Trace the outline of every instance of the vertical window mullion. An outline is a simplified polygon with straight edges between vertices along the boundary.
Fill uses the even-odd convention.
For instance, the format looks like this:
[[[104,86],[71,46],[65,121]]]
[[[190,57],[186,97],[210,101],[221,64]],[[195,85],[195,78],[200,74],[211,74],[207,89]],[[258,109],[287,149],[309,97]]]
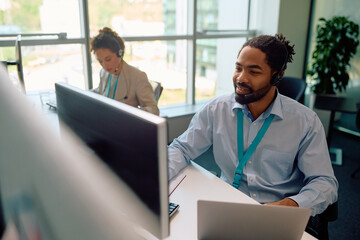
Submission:
[[[247,26],[246,30],[249,31],[250,29],[250,14],[251,10],[250,12],[251,8],[251,0],[248,0],[248,11],[247,22]]]
[[[188,67],[187,76],[186,102],[188,104],[195,104],[195,86],[196,64],[196,39],[197,41],[196,34],[197,28],[196,28],[197,6],[197,0],[189,0],[188,3],[188,33],[190,34],[191,38],[188,42],[188,58],[187,69]]]
[[[83,68],[85,83],[85,89],[92,89],[93,87],[92,75],[91,58],[91,53],[89,52],[90,44],[89,22],[88,7],[88,1],[86,0],[79,0],[80,20],[81,36],[85,41],[85,43],[82,48],[83,55],[82,53],[83,58],[84,70]]]

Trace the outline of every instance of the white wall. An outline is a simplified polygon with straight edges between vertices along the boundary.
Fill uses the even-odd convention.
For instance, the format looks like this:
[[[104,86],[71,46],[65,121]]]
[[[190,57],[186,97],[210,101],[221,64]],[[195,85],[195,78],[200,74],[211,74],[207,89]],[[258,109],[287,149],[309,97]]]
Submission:
[[[257,35],[267,34],[269,35],[273,35],[278,32],[278,19],[280,8],[280,0],[251,0],[250,21],[250,29],[254,29],[257,30]]]
[[[304,61],[306,57],[307,48],[306,47],[308,29],[310,13],[311,4],[311,0],[304,0],[300,1],[296,0],[282,0],[280,4],[280,10],[279,19],[278,32],[283,33],[292,44],[295,44],[295,51],[296,53],[293,58],[294,59],[293,63],[288,64],[288,67],[286,71],[286,76],[302,77],[305,66]]]
[[[277,33],[281,33],[293,44],[295,44],[295,50],[296,52],[293,63],[289,64],[285,74],[286,76],[302,77],[303,74],[304,62],[306,51],[307,31],[309,22],[310,8],[311,1],[309,0],[264,0],[257,0],[252,1],[251,12],[251,29],[254,29],[258,30],[258,35],[263,34],[268,34],[273,35]]]

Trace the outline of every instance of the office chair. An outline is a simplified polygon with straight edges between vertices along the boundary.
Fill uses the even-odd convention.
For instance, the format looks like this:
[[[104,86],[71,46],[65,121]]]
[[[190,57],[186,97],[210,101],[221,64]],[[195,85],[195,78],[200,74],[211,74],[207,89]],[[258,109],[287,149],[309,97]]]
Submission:
[[[163,87],[162,87],[160,82],[156,82],[156,81],[149,80],[149,81],[152,86],[154,93],[154,98],[157,104],[158,102],[158,101],[162,93],[163,89]]]
[[[310,217],[309,221],[305,230],[307,232],[320,240],[327,240],[329,239],[328,230],[328,222],[334,221],[337,220],[338,216],[338,202],[335,202],[327,207],[327,208],[323,213]]]
[[[356,126],[359,131],[360,131],[360,103],[358,103],[357,106],[356,121]],[[360,172],[360,167],[354,171],[351,175],[351,178],[355,178],[356,174]]]
[[[306,87],[306,82],[304,79],[293,77],[283,77],[283,78],[279,83],[277,86],[279,92],[284,95],[289,97],[301,103],[305,102],[304,101],[304,95]]]

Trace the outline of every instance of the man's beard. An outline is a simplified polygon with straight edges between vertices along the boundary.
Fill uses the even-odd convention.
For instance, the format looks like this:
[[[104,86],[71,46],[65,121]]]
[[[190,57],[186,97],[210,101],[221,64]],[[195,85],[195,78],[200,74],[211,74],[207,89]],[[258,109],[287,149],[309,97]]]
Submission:
[[[265,96],[269,91],[271,89],[272,85],[270,84],[266,87],[260,89],[254,92],[252,88],[249,87],[243,83],[234,83],[235,93],[235,99],[238,103],[243,104],[247,104],[258,101],[259,100]],[[236,93],[236,87],[239,86],[247,88],[250,90],[250,93],[246,94],[240,94]]]

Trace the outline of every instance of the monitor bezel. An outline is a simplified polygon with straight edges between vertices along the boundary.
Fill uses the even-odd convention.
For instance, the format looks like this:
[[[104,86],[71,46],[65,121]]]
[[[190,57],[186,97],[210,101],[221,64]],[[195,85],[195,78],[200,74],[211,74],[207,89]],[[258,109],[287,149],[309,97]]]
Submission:
[[[25,92],[25,86],[23,68],[22,54],[21,45],[21,35],[18,35],[15,42],[15,55],[17,70],[17,72],[20,84],[23,91]]]
[[[140,223],[145,226],[143,227],[156,237],[163,238],[169,236],[169,226],[168,205],[169,201],[168,194],[168,173],[167,150],[167,130],[168,128],[166,119],[139,109],[114,100],[92,92],[84,90],[78,88],[62,82],[55,83],[55,92],[64,91],[68,94],[74,94],[86,99],[87,98],[92,101],[96,101],[113,111],[114,110],[121,111],[143,121],[146,121],[156,126],[157,130],[157,138],[158,142],[157,146],[158,158],[158,170],[159,174],[158,181],[159,181],[160,217],[159,229],[154,229],[154,223]],[[57,110],[59,119],[61,122],[62,107],[61,102],[58,98],[60,95],[56,94],[57,98]],[[61,123],[60,125],[60,132],[61,130]]]

